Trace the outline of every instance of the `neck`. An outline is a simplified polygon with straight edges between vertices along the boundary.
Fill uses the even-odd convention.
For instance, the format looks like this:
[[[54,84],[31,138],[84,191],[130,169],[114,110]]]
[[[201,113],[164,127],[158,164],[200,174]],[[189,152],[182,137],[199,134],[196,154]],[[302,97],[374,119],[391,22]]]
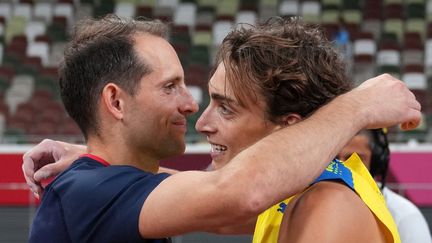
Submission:
[[[112,137],[109,139],[104,139],[98,136],[89,136],[87,143],[87,153],[95,155],[105,160],[111,165],[127,165],[135,167],[147,172],[157,173],[159,166],[159,160],[151,156],[144,152],[142,152],[135,148],[128,147],[125,142],[121,139],[117,139]]]

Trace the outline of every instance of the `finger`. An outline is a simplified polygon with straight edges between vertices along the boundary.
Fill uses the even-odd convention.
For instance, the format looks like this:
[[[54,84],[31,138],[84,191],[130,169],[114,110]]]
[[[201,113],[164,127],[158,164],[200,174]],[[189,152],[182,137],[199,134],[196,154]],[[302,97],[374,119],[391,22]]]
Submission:
[[[421,122],[421,112],[417,110],[414,110],[410,112],[412,112],[412,116],[410,117],[414,117],[407,122],[402,123],[400,126],[401,129],[406,131],[408,130],[412,130],[419,126]]]
[[[34,164],[32,160],[29,156],[26,155],[29,153],[26,153],[23,157],[23,159],[22,170],[25,177],[28,177],[33,178],[34,170]]]
[[[414,101],[411,107],[416,110],[419,111],[421,111],[421,105],[419,101],[415,100]]]
[[[31,179],[33,178],[27,177],[25,177],[26,182],[29,187],[30,190],[35,196],[36,194],[38,199],[39,197],[43,190],[42,186],[38,183],[34,182],[35,181]]]
[[[24,177],[26,182],[29,187],[29,188],[34,194],[37,190],[36,189],[36,185],[34,181],[30,178],[32,177]]]
[[[38,186],[37,189],[36,193],[34,193],[35,197],[39,199],[43,194],[44,190],[45,189],[41,186]]]
[[[63,171],[62,167],[62,163],[63,162],[59,161],[56,163],[48,164],[43,167],[34,173],[34,179],[36,182],[40,182],[43,180],[45,180],[56,176],[61,172]]]

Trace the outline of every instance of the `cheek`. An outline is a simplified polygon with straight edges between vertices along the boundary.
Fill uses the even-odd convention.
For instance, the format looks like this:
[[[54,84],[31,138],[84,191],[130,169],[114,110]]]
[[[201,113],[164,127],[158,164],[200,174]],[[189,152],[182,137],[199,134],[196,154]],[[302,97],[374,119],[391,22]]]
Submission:
[[[230,134],[230,140],[229,138],[230,143],[229,146],[232,154],[238,154],[238,153],[252,145],[264,137],[266,133],[261,129],[262,130],[258,129],[259,130],[253,129],[245,129],[239,130],[235,133]]]

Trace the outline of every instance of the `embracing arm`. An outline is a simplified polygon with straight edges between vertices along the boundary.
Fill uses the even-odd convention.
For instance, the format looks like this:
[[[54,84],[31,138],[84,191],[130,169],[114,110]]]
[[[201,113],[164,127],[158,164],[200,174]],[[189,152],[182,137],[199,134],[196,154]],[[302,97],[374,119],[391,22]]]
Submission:
[[[87,147],[84,145],[71,144],[59,141],[55,141],[50,139],[45,139],[23,155],[23,160],[22,169],[26,182],[36,197],[38,197],[42,194],[44,189],[41,184],[42,181],[56,176],[66,169],[81,155],[87,152]],[[176,174],[178,170],[162,167],[160,167],[158,172],[162,173]]]
[[[403,123],[403,128],[415,127],[420,118],[420,106],[413,95],[401,81],[392,80],[388,74],[366,82],[354,90],[337,98],[316,112],[310,117],[299,123],[271,134],[237,155],[233,160],[220,170],[212,172],[199,172],[193,171],[175,174],[164,181],[149,195],[141,210],[139,227],[141,234],[146,237],[159,237],[179,234],[192,231],[217,231],[221,226],[237,225],[254,217],[272,205],[300,191],[312,182],[350,139],[363,127],[380,127]],[[168,214],[165,209],[170,208],[175,204],[175,216]]]
[[[41,183],[42,180],[56,176],[67,168],[82,154],[86,153],[86,146],[71,144],[59,141],[56,141],[48,139],[44,139],[42,142],[24,154],[22,168],[25,179],[31,190],[37,198],[42,194],[43,190]]]
[[[212,172],[202,172],[194,171],[178,173],[165,180],[150,194],[141,210],[139,227],[142,235],[148,237],[163,237],[193,231],[207,231],[220,232],[223,227],[236,225],[250,220],[272,205],[296,193],[305,187],[320,174],[327,164],[348,141],[363,127],[376,128],[402,123],[402,128],[407,129],[415,127],[420,118],[420,106],[413,95],[404,84],[388,75],[382,75],[364,83],[354,90],[337,98],[319,110],[312,116],[297,124],[273,133],[241,153],[230,163],[221,170]],[[53,152],[29,151],[24,157],[23,169],[26,176],[26,169],[34,170],[44,165],[33,166],[34,162],[41,162],[43,156],[53,156]],[[31,184],[37,185],[32,175],[25,178]],[[39,159],[34,157],[38,153]]]

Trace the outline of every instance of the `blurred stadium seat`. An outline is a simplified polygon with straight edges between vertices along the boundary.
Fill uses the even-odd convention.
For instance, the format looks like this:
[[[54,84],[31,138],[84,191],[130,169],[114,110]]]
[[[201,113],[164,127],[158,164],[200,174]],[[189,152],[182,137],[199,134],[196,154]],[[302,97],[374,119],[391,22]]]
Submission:
[[[194,92],[206,94],[206,84],[215,53],[223,39],[235,23],[254,23],[274,15],[287,16],[302,16],[304,21],[321,25],[328,38],[333,38],[339,29],[341,19],[350,35],[351,49],[346,49],[348,69],[356,84],[380,73],[387,72],[403,79],[421,97],[432,97],[432,0],[387,0],[383,1],[369,0],[249,0],[124,0],[54,0],[44,1],[22,0],[5,0],[0,2],[0,110],[5,118],[5,130],[10,134],[24,132],[13,130],[8,131],[8,119],[20,105],[32,100],[39,106],[60,102],[56,68],[62,59],[64,47],[73,24],[84,17],[98,17],[108,13],[115,13],[125,17],[144,16],[171,22],[170,40],[178,53],[185,70],[186,78],[189,84],[202,90]],[[48,125],[58,124],[63,117],[67,117],[61,108],[61,116],[49,115],[54,113],[40,111],[39,118],[45,124],[31,129],[30,133],[49,133]],[[432,110],[431,99],[421,99],[426,118],[431,116]],[[80,133],[76,126],[68,125],[67,132],[72,133]],[[18,84],[20,79],[32,80],[32,85]],[[61,132],[62,128],[50,131]],[[432,137],[429,133],[425,137]]]

